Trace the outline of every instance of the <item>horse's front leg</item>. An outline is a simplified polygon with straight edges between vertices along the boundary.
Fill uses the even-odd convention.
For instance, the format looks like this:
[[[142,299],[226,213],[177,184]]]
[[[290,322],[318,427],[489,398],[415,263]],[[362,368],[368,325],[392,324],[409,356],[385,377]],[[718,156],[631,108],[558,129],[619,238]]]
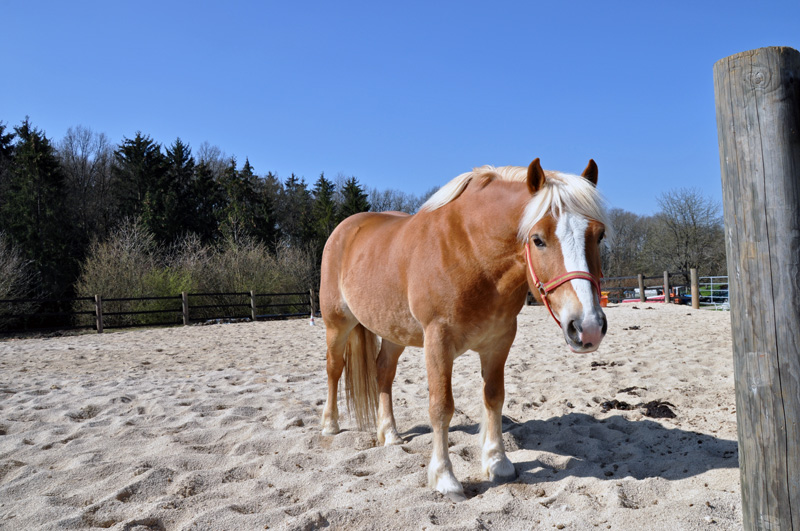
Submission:
[[[482,463],[483,471],[492,481],[510,479],[516,477],[516,471],[513,465],[506,455],[502,437],[502,408],[504,401],[504,367],[511,345],[515,336],[516,325],[513,330],[494,343],[491,347],[479,350],[483,377],[484,413],[481,429]]]
[[[433,434],[433,446],[432,455],[428,470],[428,485],[454,501],[466,501],[462,486],[454,474],[448,451],[448,435],[449,425],[454,412],[454,404],[451,379],[454,355],[449,347],[439,334],[426,331],[424,347],[429,390],[429,413]]]

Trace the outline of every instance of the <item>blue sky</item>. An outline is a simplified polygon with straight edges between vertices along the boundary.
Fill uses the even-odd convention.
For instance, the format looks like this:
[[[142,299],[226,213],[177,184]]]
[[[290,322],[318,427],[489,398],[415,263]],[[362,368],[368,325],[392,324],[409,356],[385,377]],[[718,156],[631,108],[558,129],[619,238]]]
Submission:
[[[293,172],[312,184],[320,174],[356,176],[363,185],[420,193],[480,164],[523,165],[540,156],[544,167],[578,174],[593,157],[600,168],[600,187],[611,205],[645,215],[658,211],[657,195],[674,188],[693,187],[721,202],[712,70],[715,62],[734,53],[765,46],[800,47],[800,1],[740,2],[469,2],[299,2],[56,1],[32,2],[0,0],[0,29],[4,51],[0,71],[0,121],[16,126],[27,116],[55,142],[72,126],[85,125],[116,143],[141,131],[167,146],[179,137],[196,149],[206,140],[242,162],[247,156],[259,174],[271,171],[284,178]]]

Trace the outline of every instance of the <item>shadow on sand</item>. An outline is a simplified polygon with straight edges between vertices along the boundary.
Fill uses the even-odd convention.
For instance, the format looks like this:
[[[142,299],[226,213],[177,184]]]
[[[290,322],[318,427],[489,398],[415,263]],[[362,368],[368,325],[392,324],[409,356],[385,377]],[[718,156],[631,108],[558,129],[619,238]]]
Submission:
[[[618,480],[625,477],[640,479],[659,477],[669,480],[681,479],[697,475],[713,469],[738,468],[738,442],[678,428],[669,428],[650,420],[629,420],[618,414],[602,419],[583,413],[570,413],[545,420],[530,420],[519,424],[503,416],[503,433],[507,452],[516,469],[518,476],[514,481],[526,484],[535,484],[560,480],[566,477],[593,477],[603,480]],[[463,484],[469,497],[482,493],[497,484],[487,481],[471,481],[466,478]],[[408,440],[430,432],[430,427],[418,425],[402,435]],[[479,428],[477,424],[451,426],[451,431],[460,431],[478,436]]]

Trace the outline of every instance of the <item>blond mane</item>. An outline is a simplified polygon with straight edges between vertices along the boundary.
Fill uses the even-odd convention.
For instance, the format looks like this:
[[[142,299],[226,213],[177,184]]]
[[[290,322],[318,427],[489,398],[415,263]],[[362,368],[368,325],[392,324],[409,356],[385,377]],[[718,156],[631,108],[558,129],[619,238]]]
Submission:
[[[557,219],[562,212],[572,212],[602,223],[606,228],[606,234],[610,238],[612,228],[603,197],[592,183],[580,176],[558,172],[546,171],[546,179],[544,184],[531,199],[525,209],[518,228],[518,236],[521,241],[526,239],[535,225],[548,214]],[[457,199],[470,183],[474,180],[485,182],[495,180],[518,182],[525,182],[527,178],[527,168],[516,166],[495,167],[491,166],[482,166],[456,177],[442,187],[423,204],[419,211],[433,211]]]

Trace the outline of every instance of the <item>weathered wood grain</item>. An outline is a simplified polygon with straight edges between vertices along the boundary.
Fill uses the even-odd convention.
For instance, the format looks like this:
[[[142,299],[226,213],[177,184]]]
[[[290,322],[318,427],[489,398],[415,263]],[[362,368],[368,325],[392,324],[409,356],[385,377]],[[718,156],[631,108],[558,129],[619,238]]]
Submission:
[[[800,53],[793,49],[772,47],[745,52],[725,58],[714,66],[715,94],[723,193],[735,371],[739,449],[745,529],[800,530],[800,357]]]

